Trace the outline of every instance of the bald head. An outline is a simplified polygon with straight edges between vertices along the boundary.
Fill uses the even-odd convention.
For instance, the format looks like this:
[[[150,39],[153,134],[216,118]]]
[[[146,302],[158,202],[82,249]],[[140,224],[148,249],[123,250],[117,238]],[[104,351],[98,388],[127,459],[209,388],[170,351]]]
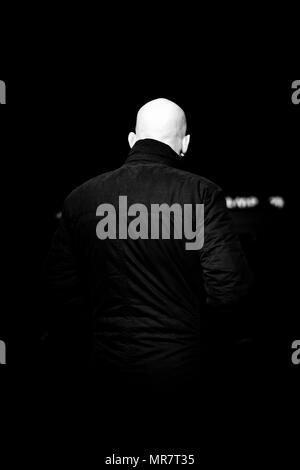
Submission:
[[[129,143],[131,147],[134,145],[137,140],[147,139],[148,138],[160,141],[170,146],[177,154],[184,154],[187,150],[189,142],[190,136],[186,136],[186,119],[184,111],[175,103],[166,99],[160,98],[146,103],[139,111],[137,115],[136,126],[136,133],[131,132],[129,135]]]

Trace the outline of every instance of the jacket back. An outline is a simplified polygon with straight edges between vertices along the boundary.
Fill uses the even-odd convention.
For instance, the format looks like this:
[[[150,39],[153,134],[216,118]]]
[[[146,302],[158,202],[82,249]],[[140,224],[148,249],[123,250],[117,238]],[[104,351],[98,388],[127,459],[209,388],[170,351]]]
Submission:
[[[167,369],[175,374],[197,361],[201,352],[201,333],[206,322],[207,304],[217,308],[236,304],[247,293],[249,285],[249,270],[238,240],[233,231],[222,190],[215,184],[199,176],[179,169],[179,158],[168,145],[147,138],[136,143],[124,164],[120,168],[96,177],[79,187],[68,196],[64,204],[62,219],[54,240],[47,264],[47,279],[52,295],[60,305],[79,306],[91,317],[92,326],[93,364],[100,364],[105,369],[164,374]],[[184,228],[184,207],[204,206],[204,241],[200,249],[187,249],[187,241]],[[196,234],[197,227],[195,210],[189,221]],[[157,217],[156,209],[163,204],[167,211],[167,221],[161,211]],[[182,208],[182,218],[178,220],[172,208]]]

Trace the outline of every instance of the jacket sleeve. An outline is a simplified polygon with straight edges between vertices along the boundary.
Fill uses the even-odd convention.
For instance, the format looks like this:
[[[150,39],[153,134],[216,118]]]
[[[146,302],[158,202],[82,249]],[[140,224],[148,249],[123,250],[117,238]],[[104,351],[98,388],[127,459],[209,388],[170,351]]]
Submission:
[[[225,198],[222,190],[218,187],[208,195],[205,201],[204,208],[204,243],[200,254],[204,283],[207,296],[207,303],[210,307],[217,308],[230,308],[237,305],[243,301],[246,297],[252,284],[252,274],[250,270],[238,238],[234,231],[230,215],[226,206]]]
[[[84,292],[79,264],[71,233],[71,219],[64,204],[64,207],[58,228],[54,234],[50,250],[44,264],[43,277],[44,303],[46,304],[45,325],[44,330],[49,346],[61,351],[64,350],[76,351],[78,348],[78,342],[83,335],[85,324],[85,311],[86,309]],[[65,351],[61,354],[67,356]]]
[[[61,306],[66,306],[74,304],[82,303],[82,288],[78,263],[73,244],[70,227],[70,222],[65,205],[64,207],[58,228],[55,232],[50,250],[46,259],[44,273],[45,286],[49,295],[54,302]]]

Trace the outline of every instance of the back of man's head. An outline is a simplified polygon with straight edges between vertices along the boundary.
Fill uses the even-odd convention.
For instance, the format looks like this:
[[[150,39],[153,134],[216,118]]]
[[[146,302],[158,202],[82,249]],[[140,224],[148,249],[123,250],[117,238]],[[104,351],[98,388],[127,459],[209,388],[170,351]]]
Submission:
[[[168,145],[178,154],[185,154],[189,144],[190,136],[185,134],[187,127],[185,113],[178,105],[171,101],[163,98],[159,98],[145,104],[139,111],[137,115],[135,133],[131,132],[129,135],[129,143],[132,148],[136,141],[144,139],[155,139]]]

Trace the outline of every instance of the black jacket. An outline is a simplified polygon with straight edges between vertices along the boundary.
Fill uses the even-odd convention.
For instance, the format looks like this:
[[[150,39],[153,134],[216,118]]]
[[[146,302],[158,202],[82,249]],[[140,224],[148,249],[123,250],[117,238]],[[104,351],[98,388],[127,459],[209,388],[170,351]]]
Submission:
[[[238,240],[233,232],[223,192],[217,185],[200,176],[178,169],[180,158],[168,145],[149,139],[136,142],[124,164],[118,169],[98,176],[75,189],[65,200],[60,225],[54,237],[53,243],[46,265],[46,279],[52,307],[52,317],[56,319],[58,329],[64,315],[69,325],[77,322],[80,330],[87,318],[91,319],[92,362],[105,369],[156,373],[170,371],[176,373],[194,361],[201,349],[201,337],[208,313],[207,305],[224,315],[248,293],[250,278],[249,270]],[[151,204],[204,204],[204,246],[199,250],[186,251],[183,239],[135,239],[118,237],[118,223],[116,230],[116,238],[99,239],[96,233],[97,225],[101,217],[95,214],[100,204],[111,204],[118,210],[119,195],[127,196],[128,206],[137,203],[144,204],[151,213]],[[80,350],[84,345],[77,342],[75,348]]]

